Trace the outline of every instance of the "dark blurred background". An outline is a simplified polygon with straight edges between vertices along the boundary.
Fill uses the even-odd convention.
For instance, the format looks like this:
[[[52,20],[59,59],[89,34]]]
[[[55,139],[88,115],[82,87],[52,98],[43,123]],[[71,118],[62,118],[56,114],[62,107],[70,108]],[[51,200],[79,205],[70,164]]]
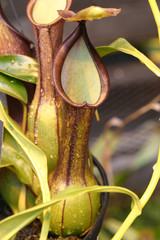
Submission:
[[[106,128],[106,123],[113,117],[123,119],[147,104],[160,93],[160,79],[138,60],[131,56],[118,52],[104,57],[103,60],[108,70],[110,78],[111,90],[108,98],[104,104],[98,109],[100,118],[100,122],[94,121],[91,133],[90,142],[91,150],[101,162],[105,168],[109,179],[110,184],[114,184],[126,186],[137,193],[141,196],[148,183],[152,173],[152,167],[157,159],[158,147],[160,140],[160,134],[159,117],[160,107],[157,101],[157,111],[153,110],[149,111],[127,125],[115,140],[116,144],[110,144],[110,133]],[[160,47],[158,43],[156,26],[148,1],[143,0],[75,0],[72,9],[74,11],[78,11],[91,5],[97,5],[108,8],[113,7],[122,9],[121,13],[117,16],[99,20],[95,20],[87,23],[88,32],[90,39],[94,46],[108,45],[120,37],[126,38],[130,43],[141,51],[150,58],[160,67]],[[157,188],[155,195],[150,202],[143,215],[135,223],[131,229],[131,233],[123,238],[126,240],[144,240],[160,240],[160,234],[159,226],[160,222],[160,207],[159,188]],[[27,0],[2,0],[2,6],[7,17],[14,26],[25,34],[29,38],[34,41],[34,37],[31,25],[26,16],[26,10]],[[130,204],[126,198],[115,195],[112,199],[106,221],[99,239],[110,239],[127,213]],[[70,23],[65,24],[64,39],[72,32],[76,24]],[[157,1],[160,7],[160,0]]]
[[[109,8],[121,8],[122,12],[116,17],[103,19],[102,20],[94,21],[88,23],[88,31],[91,39],[94,44],[98,46],[103,44],[107,44],[113,41],[119,37],[123,37],[127,39],[131,42],[138,41],[146,40],[157,35],[156,27],[154,21],[148,2],[149,1],[143,0],[107,0],[75,0],[72,7],[72,11],[78,11],[91,5],[96,5]],[[16,26],[19,30],[23,30],[26,35],[33,40],[34,39],[32,31],[32,27],[26,17],[26,7],[29,0],[2,0],[2,5],[7,16],[14,26]],[[65,36],[72,31],[72,25],[70,22],[66,27]],[[11,5],[14,5],[19,19],[16,18]]]

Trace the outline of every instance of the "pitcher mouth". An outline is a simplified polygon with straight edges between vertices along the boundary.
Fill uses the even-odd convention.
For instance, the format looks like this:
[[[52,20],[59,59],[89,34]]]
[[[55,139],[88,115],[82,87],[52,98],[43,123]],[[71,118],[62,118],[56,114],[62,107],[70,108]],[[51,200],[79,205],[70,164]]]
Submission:
[[[33,10],[35,5],[37,1],[38,0],[30,0],[27,6],[27,11],[26,9],[28,19],[29,19],[32,24],[38,27],[38,26],[40,27],[44,27],[48,26],[48,27],[53,25],[54,24],[55,24],[61,20],[62,20],[62,16],[61,18],[60,16],[56,18],[52,21],[48,23],[39,23],[34,20],[33,15]],[[66,6],[64,10],[66,10],[70,9],[71,6],[73,2],[73,0],[66,0]],[[57,10],[59,10],[58,8]]]
[[[59,48],[55,57],[53,64],[53,81],[58,92],[64,100],[65,101],[71,105],[75,107],[82,107],[86,106],[95,108],[102,104],[104,102],[108,95],[109,91],[109,77],[106,69],[101,59],[88,38],[88,37],[85,26],[85,22],[83,21],[84,22],[80,22],[78,26],[74,32],[69,36]],[[76,42],[82,37],[86,45],[97,70],[99,76],[100,84],[100,93],[98,99],[95,103],[89,103],[86,101],[81,102],[83,103],[77,103],[71,100],[71,99],[68,95],[64,90],[62,83],[62,69],[66,58],[68,53]]]

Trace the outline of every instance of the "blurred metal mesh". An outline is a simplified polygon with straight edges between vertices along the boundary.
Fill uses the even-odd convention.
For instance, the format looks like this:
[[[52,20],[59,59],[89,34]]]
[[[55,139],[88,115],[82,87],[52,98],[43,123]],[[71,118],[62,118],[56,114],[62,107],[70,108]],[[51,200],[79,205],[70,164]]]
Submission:
[[[94,122],[91,135],[91,142],[94,142],[99,135],[103,133],[106,122],[113,117],[117,117],[123,120],[125,118],[142,107],[147,104],[160,93],[160,79],[153,73],[144,65],[137,60],[133,58],[123,54],[115,54],[103,59],[106,65],[109,73],[111,84],[111,89],[108,98],[105,102],[99,109],[100,119],[101,119],[100,123]],[[160,113],[155,111],[151,110],[126,126],[121,133],[121,138],[120,143],[116,151],[111,160],[114,173],[120,171],[131,168],[135,159],[137,153],[146,143],[152,135],[154,131],[154,128],[158,126],[160,129],[159,121]],[[157,141],[157,155],[158,153],[158,147],[159,143]],[[150,160],[156,161],[156,158]],[[105,150],[107,152],[107,145]]]

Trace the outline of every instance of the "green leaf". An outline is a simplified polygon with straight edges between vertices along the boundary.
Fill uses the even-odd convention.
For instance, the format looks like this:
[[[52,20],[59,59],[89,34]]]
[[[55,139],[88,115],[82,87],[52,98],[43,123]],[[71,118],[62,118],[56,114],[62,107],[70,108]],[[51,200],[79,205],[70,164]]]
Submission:
[[[158,150],[159,148],[160,138],[160,134],[158,130],[156,134],[155,132],[149,139],[144,146],[140,149],[136,155],[135,160],[133,166],[134,170],[138,169],[148,164],[154,160],[155,158],[156,160]]]
[[[24,86],[20,81],[12,77],[5,75],[1,73],[0,74],[0,92],[2,92],[15,98],[19,100],[24,103],[27,103],[28,99],[26,88]]]
[[[5,168],[6,169],[0,169],[1,173],[0,190],[1,194],[6,202],[10,207],[12,209],[13,213],[18,213],[18,201],[20,189],[22,185],[22,183],[17,179],[15,174],[11,171],[9,169]]]
[[[90,192],[114,192],[126,194],[132,197],[134,204],[134,206],[137,206],[138,212],[140,215],[141,211],[141,207],[140,205],[138,196],[136,194],[129,190],[121,187],[101,186],[81,187],[75,186],[71,186],[66,189],[60,193],[55,196],[51,201],[39,205],[26,210],[15,215],[13,215],[5,219],[0,222],[0,239],[2,240],[6,240],[13,236],[15,234],[22,228],[28,224],[32,221],[38,216],[47,208],[63,200],[79,196],[80,195]]]
[[[110,240],[111,238],[110,234],[106,231],[105,230],[102,225],[102,228],[98,236],[98,240]]]
[[[19,180],[24,183],[28,185],[30,185],[32,184],[33,172],[30,166],[27,162],[23,153],[17,143],[11,135],[5,130],[4,135],[4,139],[2,147],[1,163],[3,167],[8,166],[14,172],[15,172]],[[15,149],[15,145],[17,145],[16,147]]]
[[[7,130],[13,137],[21,147],[24,152],[27,156],[29,160],[29,162],[38,178],[41,187],[43,203],[50,200],[50,194],[48,185],[47,172],[47,159],[44,153],[29,140],[16,126],[10,118],[6,113],[0,100],[0,119],[4,122],[4,126]],[[49,223],[50,215],[49,210],[45,210],[47,211],[44,213],[42,229],[42,239],[46,237],[49,227]]]
[[[104,223],[105,228],[107,229],[114,234],[116,233],[122,224],[123,223],[117,220],[113,219],[109,218],[111,219],[109,219],[106,221]],[[136,240],[140,239],[140,234],[137,230],[132,227],[130,227],[128,231],[127,231],[123,237],[123,240]]]
[[[21,201],[20,203],[21,197],[21,189],[23,189],[25,185],[18,180],[16,176],[12,171],[7,168],[2,168],[4,169],[0,169],[1,180],[0,183],[0,192],[6,202],[10,207],[14,213],[18,213],[21,209]],[[31,207],[33,207],[35,204],[35,199],[31,192],[30,192],[28,188],[27,187],[27,192],[26,196],[25,203],[23,203],[23,206],[25,206],[25,209]]]
[[[147,54],[151,60],[158,64],[159,66],[160,62],[160,46],[159,39],[157,38],[152,38],[148,40],[144,42],[143,41],[143,46],[145,50],[146,53],[147,51]]]
[[[142,53],[132,46],[128,41],[123,38],[120,38],[118,39],[108,46],[97,47],[96,49],[99,55],[102,57],[113,52],[121,51],[122,52],[133,56],[137,58],[143,63],[153,72],[159,77],[160,77],[160,69],[148,58]]]
[[[32,83],[36,83],[37,82],[38,72],[38,67],[37,60],[34,59],[30,57],[22,55],[1,55],[0,58],[0,72],[12,77],[28,82]]]
[[[108,8],[103,8],[96,6],[93,6],[86,8],[82,10],[77,13],[71,12],[73,11],[62,10],[58,10],[59,15],[66,21],[69,22],[71,22],[78,21],[76,22],[89,20],[100,19],[105,17],[116,16],[121,10],[122,9]]]
[[[30,185],[32,184],[32,180],[33,174],[32,170],[28,164],[26,164],[24,158],[19,154],[10,146],[4,143],[3,142],[2,149],[2,154],[1,158],[2,166],[9,166],[10,169],[14,172],[15,172],[19,180],[24,183],[28,185]]]

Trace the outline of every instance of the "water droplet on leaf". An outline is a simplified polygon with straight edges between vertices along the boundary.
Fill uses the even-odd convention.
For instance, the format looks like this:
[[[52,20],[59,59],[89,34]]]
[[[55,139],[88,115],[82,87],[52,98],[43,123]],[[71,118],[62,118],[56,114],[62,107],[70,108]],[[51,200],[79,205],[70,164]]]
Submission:
[[[38,137],[38,133],[36,131],[35,135],[36,139]]]
[[[17,63],[19,64],[17,65],[22,66],[23,64],[23,62],[21,61]]]
[[[45,96],[44,95],[44,91],[43,87],[40,91],[41,97]]]
[[[50,105],[53,106],[55,101],[54,97],[50,102]]]
[[[79,158],[80,158],[80,156],[77,152],[76,157]]]
[[[71,235],[71,231],[69,229],[67,232],[68,235]]]
[[[11,62],[12,66],[15,62],[15,60],[12,59]]]

